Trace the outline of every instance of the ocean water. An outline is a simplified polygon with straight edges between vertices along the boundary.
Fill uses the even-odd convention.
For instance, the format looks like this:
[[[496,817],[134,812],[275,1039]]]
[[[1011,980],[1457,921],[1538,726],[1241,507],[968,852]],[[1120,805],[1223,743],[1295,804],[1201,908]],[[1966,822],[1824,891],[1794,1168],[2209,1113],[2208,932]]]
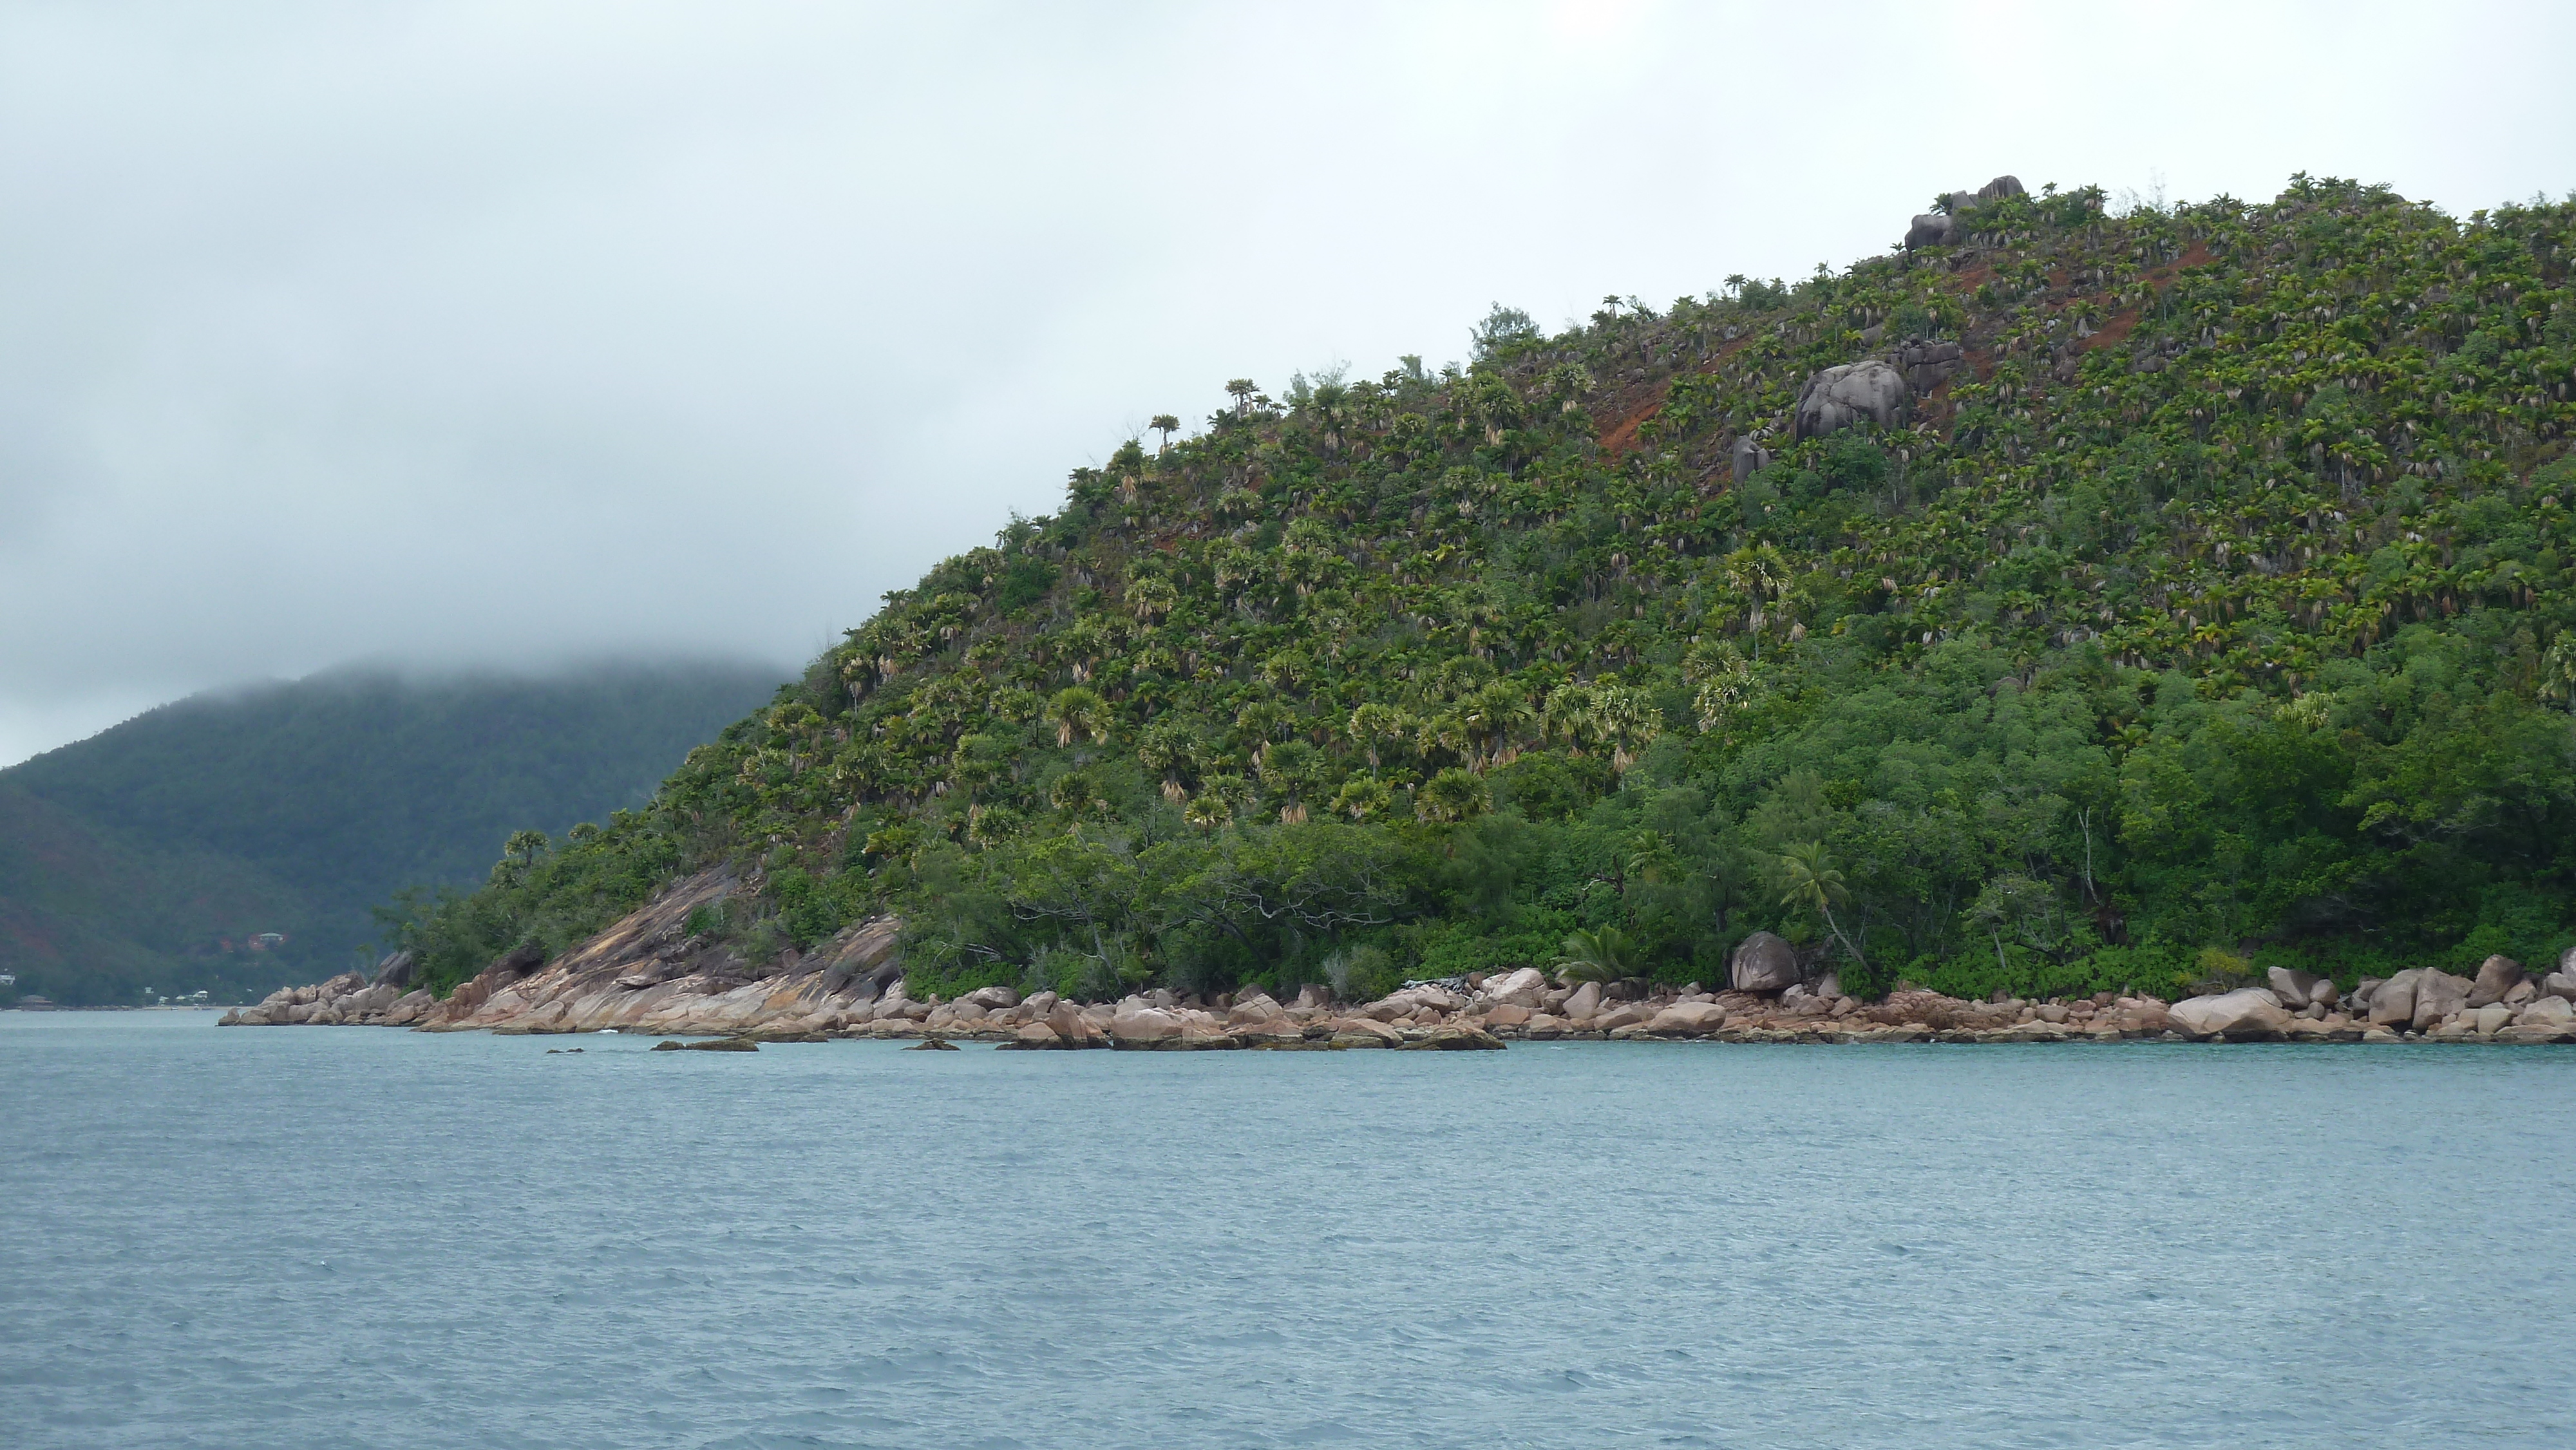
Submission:
[[[2576,1192],[2567,1128],[2576,1052],[2549,1048],[1519,1045],[1504,1053],[923,1053],[871,1042],[652,1055],[643,1039],[223,1029],[208,1014],[0,1014],[0,1443],[16,1447],[2419,1446],[2576,1444],[2576,1280],[2565,1230]]]

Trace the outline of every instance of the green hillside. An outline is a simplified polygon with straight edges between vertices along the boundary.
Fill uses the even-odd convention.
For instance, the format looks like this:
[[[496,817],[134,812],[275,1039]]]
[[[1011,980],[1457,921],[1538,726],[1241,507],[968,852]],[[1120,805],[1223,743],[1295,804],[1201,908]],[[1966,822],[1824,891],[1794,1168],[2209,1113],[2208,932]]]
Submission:
[[[1786,284],[1742,280],[1659,310],[1629,298],[1556,337],[1497,307],[1464,370],[1296,379],[1274,399],[1245,382],[1196,435],[1171,420],[1071,479],[1064,507],[940,565],[812,665],[800,687],[693,753],[649,806],[551,849],[529,839],[478,894],[415,913],[404,930],[449,981],[527,939],[563,946],[686,866],[728,855],[763,871],[763,901],[717,924],[762,961],[870,911],[899,909],[926,988],[1025,980],[1096,995],[1137,983],[1387,986],[1399,977],[1552,959],[1568,940],[1602,972],[1715,981],[1727,946],[1758,927],[1783,931],[1863,990],[1907,976],[1957,993],[2164,990],[2291,960],[2351,978],[2398,962],[2539,956],[2569,942],[2576,832],[2570,427],[2576,204],[2533,202],[2456,221],[2376,187],[2301,177],[2279,198],[2107,215],[2098,189],[1961,201],[1946,242]],[[1904,380],[1886,417],[1798,419],[1810,378],[1875,356]]]
[[[554,678],[469,677],[425,680],[360,668],[180,701],[0,773],[0,966],[19,977],[18,989],[73,1002],[131,1000],[142,987],[236,995],[336,971],[380,933],[370,911],[406,886],[475,884],[514,829],[556,830],[643,802],[685,752],[772,694],[776,678],[758,665],[597,667]],[[251,938],[271,932],[285,942],[253,951]]]

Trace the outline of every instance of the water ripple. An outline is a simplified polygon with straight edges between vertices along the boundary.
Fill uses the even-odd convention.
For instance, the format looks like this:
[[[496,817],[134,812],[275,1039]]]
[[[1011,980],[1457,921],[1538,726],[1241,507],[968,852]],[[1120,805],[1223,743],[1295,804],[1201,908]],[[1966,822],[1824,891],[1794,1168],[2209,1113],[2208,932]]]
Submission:
[[[363,1031],[222,1031],[182,1014],[0,1014],[0,1186],[0,1441],[12,1446],[283,1447],[1847,1446],[2562,1445],[2576,1441],[2562,1358],[2576,1320],[2576,1275],[2554,1244],[2576,1169],[2531,1115],[2565,1099],[2576,1055],[2543,1050],[2099,1047],[1636,1050],[1588,1043],[1496,1054],[904,1054],[888,1043],[775,1046],[756,1055],[648,1054],[648,1040],[592,1040],[578,1063],[533,1039]]]

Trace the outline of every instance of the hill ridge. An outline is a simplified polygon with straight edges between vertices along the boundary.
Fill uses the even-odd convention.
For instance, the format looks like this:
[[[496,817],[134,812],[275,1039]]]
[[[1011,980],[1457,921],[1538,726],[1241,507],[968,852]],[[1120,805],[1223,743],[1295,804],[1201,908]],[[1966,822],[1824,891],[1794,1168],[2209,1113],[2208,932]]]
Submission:
[[[547,677],[512,671],[410,671],[364,662],[295,680],[266,682],[192,695],[0,772],[0,965],[20,978],[17,990],[73,1003],[133,1001],[146,987],[166,995],[204,986],[221,998],[252,998],[283,980],[335,971],[379,933],[369,908],[405,885],[466,887],[485,875],[489,855],[533,814],[550,831],[648,800],[654,779],[727,720],[775,691],[769,669],[736,664],[605,664]]]
[[[2501,950],[2532,960],[2568,942],[2576,757],[2562,704],[2575,671],[2565,451],[2576,324],[2567,272],[2574,204],[2514,205],[2456,222],[2377,187],[2301,176],[2278,198],[2107,214],[2098,188],[1963,202],[1943,244],[1650,309],[1617,301],[1559,337],[1497,306],[1468,368],[1296,379],[1279,400],[1241,379],[1203,429],[1072,471],[1064,509],[939,564],[813,664],[799,688],[694,754],[648,808],[597,838],[507,867],[483,894],[404,927],[437,981],[460,980],[506,949],[568,946],[690,867],[732,859],[762,894],[703,927],[757,965],[876,911],[900,910],[925,991],[1001,982],[1097,996],[1153,979],[1193,989],[1333,978],[1367,987],[1605,951],[1637,975],[1714,980],[1729,943],[1774,928],[1863,988],[1910,976],[1961,995],[2176,988],[2291,965],[2345,978]]]

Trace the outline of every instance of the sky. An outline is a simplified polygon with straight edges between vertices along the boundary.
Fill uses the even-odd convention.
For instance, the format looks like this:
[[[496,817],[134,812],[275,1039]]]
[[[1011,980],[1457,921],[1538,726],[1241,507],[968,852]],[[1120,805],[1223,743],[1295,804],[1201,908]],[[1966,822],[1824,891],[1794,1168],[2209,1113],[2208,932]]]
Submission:
[[[752,657],[791,671],[932,564],[1060,501],[1065,479],[1169,411],[1194,425],[1221,406],[1226,379],[1465,357],[1470,326],[1499,300],[1560,327],[1615,293],[1661,306],[1737,274],[1795,277],[1885,250],[1935,194],[2003,174],[2146,196],[2270,198],[2298,171],[2381,182],[2454,213],[2576,188],[2576,7],[2553,4],[1734,5],[1633,3],[932,5],[718,3],[0,4],[0,766],[201,689],[367,660],[528,669],[602,656]]]

